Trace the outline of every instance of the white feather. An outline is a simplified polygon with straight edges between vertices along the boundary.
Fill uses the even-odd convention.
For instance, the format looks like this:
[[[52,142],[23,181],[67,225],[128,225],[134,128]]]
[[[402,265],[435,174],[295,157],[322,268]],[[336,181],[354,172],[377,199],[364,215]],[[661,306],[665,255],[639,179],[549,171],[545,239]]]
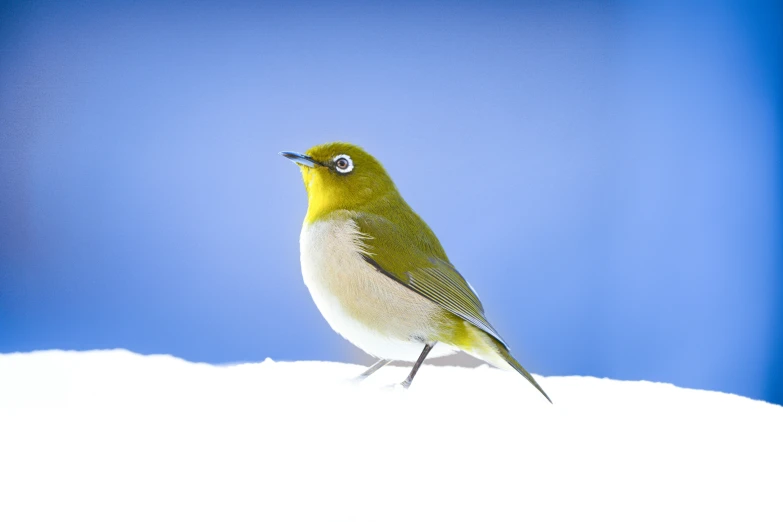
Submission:
[[[438,326],[436,317],[440,315],[437,305],[379,272],[362,258],[362,234],[348,211],[343,211],[311,224],[304,223],[300,237],[301,262],[303,278],[317,307],[332,328],[349,341],[367,353],[383,359],[415,361],[424,347],[425,342],[433,340]],[[428,357],[437,357],[451,354],[456,348],[439,343],[435,347]]]

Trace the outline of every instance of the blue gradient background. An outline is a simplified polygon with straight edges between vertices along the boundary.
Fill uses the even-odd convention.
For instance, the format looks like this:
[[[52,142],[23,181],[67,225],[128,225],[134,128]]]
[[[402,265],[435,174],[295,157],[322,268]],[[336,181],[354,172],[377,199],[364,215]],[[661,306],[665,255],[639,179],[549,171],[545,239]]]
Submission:
[[[528,368],[544,375],[577,374],[674,382],[678,385],[726,391],[783,403],[781,116],[781,3],[737,1],[699,2],[407,3],[384,6],[342,3],[158,3],[36,2],[4,3],[0,15],[0,351],[125,347],[141,353],[170,353],[189,360],[215,362],[291,359],[357,360],[358,352],[330,330],[310,299],[299,271],[298,237],[307,202],[297,168],[276,154],[338,139],[359,143],[383,162],[412,206],[430,223],[459,269],[479,291],[489,316]]]

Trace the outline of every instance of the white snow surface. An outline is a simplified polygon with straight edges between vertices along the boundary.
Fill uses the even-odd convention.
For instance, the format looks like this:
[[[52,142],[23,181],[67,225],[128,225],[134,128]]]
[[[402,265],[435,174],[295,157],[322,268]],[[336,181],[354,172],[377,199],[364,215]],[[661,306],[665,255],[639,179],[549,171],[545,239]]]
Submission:
[[[273,362],[220,366],[191,363],[169,356],[143,356],[122,350],[83,352],[50,351],[0,356],[0,520],[5,521],[245,521],[300,521],[713,520],[783,520],[783,407],[728,394],[678,388],[669,384],[618,381],[584,377],[537,377],[554,401],[551,405],[519,375],[494,369],[423,366],[409,391],[386,386],[404,380],[409,368],[386,367],[357,386],[349,380],[363,369],[354,365],[320,362]]]

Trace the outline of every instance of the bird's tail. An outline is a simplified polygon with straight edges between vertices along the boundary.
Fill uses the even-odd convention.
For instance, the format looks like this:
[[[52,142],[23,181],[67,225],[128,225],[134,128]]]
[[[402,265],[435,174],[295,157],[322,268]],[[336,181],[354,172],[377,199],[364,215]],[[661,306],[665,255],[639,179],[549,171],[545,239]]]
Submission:
[[[535,379],[511,354],[506,346],[499,340],[489,335],[482,331],[475,329],[475,335],[481,338],[479,343],[481,347],[470,352],[473,355],[482,359],[498,368],[505,369],[512,368],[520,374],[526,379],[551,403],[553,402]]]
[[[515,370],[529,381],[551,404],[552,400],[537,382],[533,376],[516,360],[505,346],[497,347],[497,352],[504,361]]]

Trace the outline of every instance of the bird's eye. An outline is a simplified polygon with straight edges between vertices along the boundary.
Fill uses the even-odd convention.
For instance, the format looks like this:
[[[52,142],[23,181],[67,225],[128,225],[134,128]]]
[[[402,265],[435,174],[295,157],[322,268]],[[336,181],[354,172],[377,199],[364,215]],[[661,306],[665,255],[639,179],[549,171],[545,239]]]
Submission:
[[[339,173],[344,174],[348,174],[353,170],[354,166],[351,158],[348,155],[342,154],[333,158],[333,164],[335,168]]]

